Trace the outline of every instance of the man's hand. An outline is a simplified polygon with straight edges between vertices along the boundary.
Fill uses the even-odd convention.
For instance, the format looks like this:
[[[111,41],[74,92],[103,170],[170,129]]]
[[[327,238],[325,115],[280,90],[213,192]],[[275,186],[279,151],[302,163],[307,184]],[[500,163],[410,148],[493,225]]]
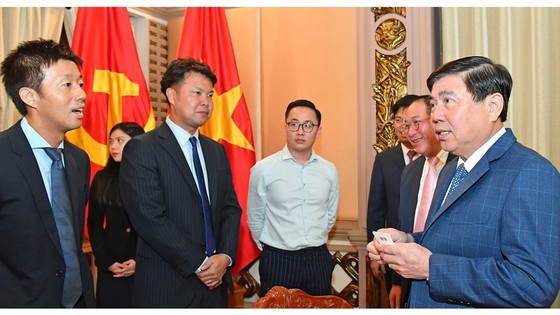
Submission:
[[[406,243],[408,240],[408,235],[401,231],[397,230],[393,228],[384,228],[377,231],[389,234],[393,240],[394,243]],[[373,241],[369,242],[366,247],[368,251],[368,256],[371,260],[376,262],[380,264],[383,264],[379,255],[379,253],[375,245],[380,243],[374,237]],[[389,245],[392,246],[394,245]]]
[[[370,260],[370,267],[373,273],[374,277],[381,281],[383,280],[383,276],[387,273],[386,272],[385,264],[381,264],[374,260]]]
[[[402,292],[402,287],[399,285],[393,284],[389,293],[389,300],[390,308],[401,308]]]
[[[395,243],[394,245],[382,244],[377,243],[373,245],[381,262],[386,263],[396,272],[405,278],[414,279],[427,279],[429,276],[429,259],[432,253],[430,250],[415,243]]]
[[[215,289],[217,287],[222,283],[222,279],[226,271],[230,261],[227,255],[221,254],[217,254],[210,256],[201,268],[201,271],[196,274],[199,279],[211,290]]]

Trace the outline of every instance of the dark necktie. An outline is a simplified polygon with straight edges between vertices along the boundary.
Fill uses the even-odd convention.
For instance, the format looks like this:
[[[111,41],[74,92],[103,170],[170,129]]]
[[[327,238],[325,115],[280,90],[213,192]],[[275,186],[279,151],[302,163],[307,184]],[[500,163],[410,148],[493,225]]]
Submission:
[[[457,188],[460,183],[464,178],[467,174],[467,172],[464,166],[464,163],[461,163],[457,169],[455,174],[452,180],[450,189],[449,190],[448,196]]]
[[[193,150],[193,160],[197,179],[198,183],[199,191],[201,197],[204,214],[205,227],[206,247],[206,253],[209,257],[214,254],[216,247],[215,242],[215,238],[212,223],[212,216],[207,192],[203,173],[201,164],[197,150],[197,141],[196,137],[191,137],[189,140],[192,146]]]
[[[82,288],[80,270],[78,258],[78,252],[74,230],[72,222],[72,209],[66,180],[64,167],[62,161],[62,154],[61,150],[53,148],[43,148],[52,161],[51,168],[51,201],[53,213],[60,240],[62,250],[66,267],[66,272],[64,278],[62,302],[61,305],[68,308],[74,307],[82,292]]]
[[[413,157],[416,155],[416,151],[414,150],[409,150],[407,153],[407,154],[409,158],[409,163],[413,161]]]

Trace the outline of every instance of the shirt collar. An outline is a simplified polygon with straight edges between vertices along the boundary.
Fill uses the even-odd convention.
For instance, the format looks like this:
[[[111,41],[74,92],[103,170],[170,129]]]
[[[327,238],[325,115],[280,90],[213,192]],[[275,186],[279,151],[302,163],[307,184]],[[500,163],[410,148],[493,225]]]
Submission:
[[[437,155],[437,157],[439,161],[438,163],[442,163],[445,164],[447,160],[448,156],[449,153],[446,151],[442,149]]]
[[[467,172],[470,172],[486,153],[499,139],[499,138],[505,134],[505,127],[503,127],[495,134],[485,143],[479,148],[469,157],[467,161],[461,160],[463,159],[459,157],[458,161],[458,165],[464,163],[465,168]]]
[[[282,151],[282,153],[281,155],[283,160],[286,160],[291,159],[295,161],[296,161],[291,154],[287,146],[288,145],[285,145]],[[305,164],[309,163],[318,159],[318,157],[312,148],[311,153],[311,155],[309,159]]]
[[[21,121],[20,125],[32,149],[37,149],[50,148],[51,146],[37,131],[36,132],[25,117]],[[62,141],[57,148],[64,149],[64,141]]]
[[[187,143],[192,136],[196,137],[197,141],[199,140],[199,133],[198,128],[194,134],[191,134],[187,131],[180,127],[176,124],[168,117],[167,116],[166,121],[166,122],[179,143],[183,144]]]

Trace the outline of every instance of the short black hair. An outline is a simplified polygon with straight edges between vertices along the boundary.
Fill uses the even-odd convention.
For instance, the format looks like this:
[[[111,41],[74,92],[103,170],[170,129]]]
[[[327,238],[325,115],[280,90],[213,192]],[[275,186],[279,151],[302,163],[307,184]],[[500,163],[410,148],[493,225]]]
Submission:
[[[293,108],[298,107],[306,107],[312,109],[315,113],[317,117],[319,127],[321,124],[321,113],[312,102],[304,99],[300,99],[292,102],[287,106],[285,114],[285,120],[287,120],[290,112]]]
[[[75,63],[80,69],[83,63],[82,59],[77,55],[67,46],[54,41],[42,39],[28,41],[20,43],[3,61],[1,67],[2,80],[6,91],[14,103],[17,109],[21,115],[25,116],[28,112],[27,107],[19,95],[19,90],[23,87],[31,88],[39,93],[45,76],[44,70],[61,60],[68,60]]]
[[[195,72],[203,75],[211,81],[213,87],[217,82],[217,77],[211,69],[209,65],[205,63],[194,58],[180,58],[171,62],[163,76],[160,83],[162,92],[166,97],[168,104],[169,100],[167,99],[166,90],[169,88],[181,83],[186,78],[188,74]]]
[[[391,108],[391,110],[394,117],[398,111],[402,108],[405,109],[409,107],[411,103],[417,99],[419,95],[409,94],[408,94],[396,101]]]
[[[428,77],[427,82],[428,89],[431,91],[435,82],[449,75],[458,75],[462,77],[467,89],[472,94],[474,102],[479,102],[489,95],[496,93],[501,94],[504,100],[504,105],[500,117],[503,123],[507,118],[507,113],[508,103],[512,89],[513,83],[512,77],[505,66],[495,63],[488,58],[480,56],[471,56],[458,59],[447,63],[436,70]]]
[[[415,100],[414,98],[413,102],[418,101],[423,101],[425,106],[426,106],[426,112],[428,115],[429,117],[431,114],[430,97],[429,95],[420,95],[422,96],[418,96]]]

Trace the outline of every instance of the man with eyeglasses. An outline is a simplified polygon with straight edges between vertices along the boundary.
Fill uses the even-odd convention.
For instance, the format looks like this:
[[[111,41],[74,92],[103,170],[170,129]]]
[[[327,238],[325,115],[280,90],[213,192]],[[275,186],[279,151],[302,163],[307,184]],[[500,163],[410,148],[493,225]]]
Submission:
[[[431,109],[428,95],[423,95],[416,98],[407,109],[404,123],[401,128],[401,132],[406,135],[414,148],[421,156],[406,166],[402,172],[401,179],[400,194],[401,198],[398,213],[399,224],[397,228],[408,233],[423,231],[424,226],[428,213],[438,176],[445,164],[453,160],[455,156],[443,150],[430,120]],[[396,308],[405,307],[410,287],[410,280],[402,277],[397,273],[393,273],[393,285],[389,293],[390,304]]]
[[[550,161],[518,142],[511,129],[504,126],[513,83],[511,74],[505,67],[483,56],[472,56],[455,60],[445,64],[430,75],[426,83],[430,91],[431,119],[443,149],[458,156],[441,171],[428,218],[423,231],[410,234],[393,229],[382,230],[390,235],[395,244],[381,244],[376,241],[366,245],[370,258],[388,264],[401,275],[412,280],[409,302],[410,308],[513,307],[550,307],[556,298],[560,288],[560,173]]]
[[[396,228],[398,223],[398,212],[400,197],[401,174],[406,165],[419,156],[408,139],[406,133],[402,133],[402,127],[405,123],[406,111],[410,105],[419,95],[409,94],[397,100],[391,108],[393,116],[393,127],[395,134],[399,140],[399,144],[376,155],[372,170],[370,187],[368,199],[367,220],[368,241],[373,241],[373,236],[372,231],[388,227]],[[387,293],[391,291],[393,271],[383,264],[379,264],[375,261],[370,261],[370,267],[375,278],[385,283]],[[396,307],[396,306],[390,303],[390,307]]]
[[[262,251],[259,268],[261,287],[261,297],[274,286],[281,286],[300,289],[311,295],[325,295],[332,294],[331,284],[333,271],[335,264],[326,245],[328,235],[335,223],[338,209],[339,195],[339,178],[335,165],[317,155],[312,148],[315,141],[321,130],[321,113],[312,102],[305,100],[296,100],[288,105],[285,114],[287,143],[282,150],[256,163],[251,172],[248,201],[248,224],[254,239]]]

